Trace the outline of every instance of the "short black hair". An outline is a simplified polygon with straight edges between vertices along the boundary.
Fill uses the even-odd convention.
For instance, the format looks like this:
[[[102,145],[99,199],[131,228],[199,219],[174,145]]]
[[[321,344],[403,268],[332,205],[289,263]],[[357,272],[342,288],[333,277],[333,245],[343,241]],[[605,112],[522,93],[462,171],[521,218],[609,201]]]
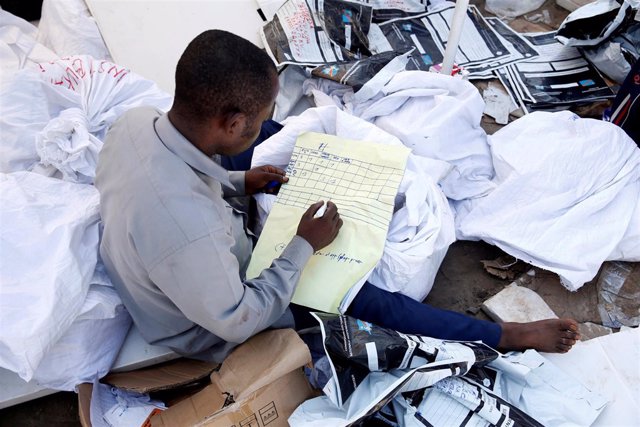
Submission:
[[[261,110],[265,108],[272,99],[277,72],[274,64],[267,54],[255,45],[241,37],[223,30],[209,30],[202,33],[189,43],[177,64],[175,78],[175,95],[173,109],[176,113],[190,120],[202,122],[216,116],[237,113],[245,113],[251,122]]]

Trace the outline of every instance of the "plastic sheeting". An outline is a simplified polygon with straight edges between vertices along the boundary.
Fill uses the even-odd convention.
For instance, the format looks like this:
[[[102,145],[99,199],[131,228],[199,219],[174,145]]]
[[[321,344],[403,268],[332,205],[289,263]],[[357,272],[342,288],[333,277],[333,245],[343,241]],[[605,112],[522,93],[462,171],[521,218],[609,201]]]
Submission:
[[[451,169],[448,163],[409,155],[405,174],[400,186],[395,208],[382,257],[369,279],[372,284],[392,292],[400,292],[419,301],[424,299],[432,287],[435,275],[450,244],[454,241],[453,216],[444,196],[436,184]],[[288,119],[282,130],[255,148],[251,167],[268,164],[284,167],[288,164],[298,134],[310,131],[387,144],[402,144],[397,138],[364,121],[342,111],[334,106],[308,109],[299,116]],[[260,211],[268,213],[274,196],[260,194],[256,197]]]
[[[639,0],[599,0],[585,5],[570,13],[564,21],[560,24],[556,37],[560,42],[568,46],[593,46],[597,45],[608,38],[624,23],[632,20],[640,4]]]
[[[33,375],[33,380],[40,385],[57,390],[74,391],[78,384],[92,381],[96,378],[100,378],[108,373],[119,352],[131,324],[131,318],[108,279],[106,283],[94,274],[90,287],[79,315],[61,337],[46,353]]]
[[[52,50],[61,57],[73,55],[89,55],[97,59],[112,60],[101,35],[95,20],[91,15],[84,0],[43,0],[42,5],[42,14],[38,26],[37,40]]]
[[[330,364],[332,377],[323,390],[326,395],[306,401],[295,410],[288,420],[291,426],[329,426],[370,425],[372,415],[384,407],[383,424],[406,426],[521,426],[534,427],[587,426],[592,424],[612,400],[595,391],[591,391],[533,350],[502,355],[482,343],[439,340],[429,337],[403,334],[346,316],[315,314],[321,324],[324,349]]]
[[[570,112],[550,113],[537,112],[523,117],[500,130],[489,138],[496,174],[496,189],[486,197],[473,200],[468,214],[458,209],[459,234],[466,239],[480,239],[498,246],[508,253],[531,264],[559,274],[565,287],[573,291],[595,277],[601,264],[607,260],[640,260],[639,247],[632,237],[638,235],[637,208],[640,196],[640,150],[622,130],[609,123],[591,119],[583,119]]]
[[[37,28],[28,22],[5,11],[0,8],[0,61],[2,72],[2,79],[6,80],[15,72],[23,68],[28,64],[44,61],[48,61],[57,59],[57,55],[52,51],[40,44],[36,40],[37,32]]]
[[[0,223],[4,224],[0,231],[0,269],[2,273],[0,280],[0,341],[0,366],[18,373],[26,381],[30,380],[46,353],[63,334],[81,312],[97,262],[99,207],[99,193],[94,187],[70,183],[27,172],[0,175]]]

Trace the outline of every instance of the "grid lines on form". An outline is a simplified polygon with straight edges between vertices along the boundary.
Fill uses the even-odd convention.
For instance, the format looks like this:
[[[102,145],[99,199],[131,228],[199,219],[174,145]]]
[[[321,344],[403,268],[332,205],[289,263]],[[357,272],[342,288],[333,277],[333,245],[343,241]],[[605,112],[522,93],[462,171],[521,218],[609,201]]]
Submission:
[[[317,149],[302,148],[296,146],[286,171],[290,181],[281,189],[276,203],[306,209],[312,204],[320,200],[331,200],[337,205],[341,216],[372,225],[386,230],[393,211],[393,206],[397,189],[403,177],[404,171],[397,168],[375,164],[337,155],[323,151],[321,147]]]

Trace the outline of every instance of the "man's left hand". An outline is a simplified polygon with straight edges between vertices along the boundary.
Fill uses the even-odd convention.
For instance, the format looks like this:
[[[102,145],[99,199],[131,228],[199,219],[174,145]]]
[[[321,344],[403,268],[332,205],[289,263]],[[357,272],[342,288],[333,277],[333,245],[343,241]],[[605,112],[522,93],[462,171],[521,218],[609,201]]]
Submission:
[[[248,170],[245,174],[245,193],[248,195],[254,194],[260,192],[264,192],[270,194],[276,194],[278,191],[282,183],[286,183],[289,179],[285,175],[285,171],[274,166],[268,165],[264,165]]]

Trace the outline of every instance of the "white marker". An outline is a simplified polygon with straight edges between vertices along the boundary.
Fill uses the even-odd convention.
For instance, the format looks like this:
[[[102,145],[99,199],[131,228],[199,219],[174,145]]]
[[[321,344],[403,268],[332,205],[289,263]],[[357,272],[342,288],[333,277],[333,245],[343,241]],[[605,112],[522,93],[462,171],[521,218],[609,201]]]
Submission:
[[[319,218],[323,216],[326,210],[327,206],[327,202],[325,201],[324,200],[323,204],[317,211],[314,215],[314,218]]]

